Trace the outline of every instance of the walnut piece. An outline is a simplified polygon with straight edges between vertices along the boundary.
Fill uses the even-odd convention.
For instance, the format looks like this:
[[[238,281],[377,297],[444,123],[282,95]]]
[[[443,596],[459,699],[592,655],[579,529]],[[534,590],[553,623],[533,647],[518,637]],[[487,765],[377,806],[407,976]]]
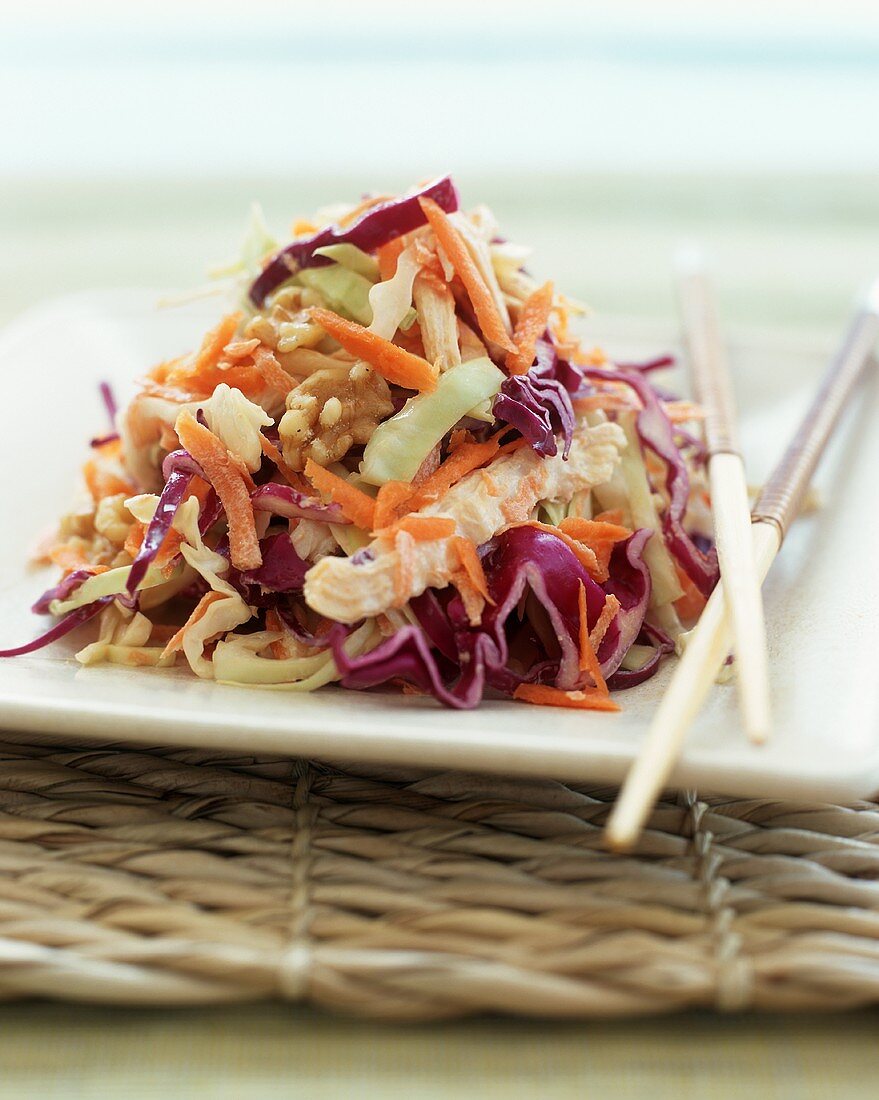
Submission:
[[[315,371],[288,394],[286,401],[287,411],[280,421],[279,430],[284,459],[293,470],[303,470],[309,457],[323,467],[342,459],[352,446],[366,444],[379,423],[394,411],[387,383],[364,363],[358,362],[351,367],[343,366]]]

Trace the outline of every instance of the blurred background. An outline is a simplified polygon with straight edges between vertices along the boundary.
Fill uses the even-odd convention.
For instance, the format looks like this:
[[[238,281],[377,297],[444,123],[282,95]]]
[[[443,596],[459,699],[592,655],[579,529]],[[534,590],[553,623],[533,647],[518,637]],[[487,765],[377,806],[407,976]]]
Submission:
[[[467,203],[489,202],[510,237],[534,245],[533,270],[604,313],[670,314],[669,254],[680,237],[701,237],[713,250],[727,315],[741,324],[826,327],[841,320],[855,285],[874,271],[879,256],[879,6],[844,3],[557,3],[394,3],[170,2],[3,5],[0,47],[0,321],[50,295],[99,286],[193,287],[203,283],[205,268],[236,253],[249,203],[258,198],[277,231],[320,204],[372,190],[402,190],[418,179],[449,170],[456,175]]]

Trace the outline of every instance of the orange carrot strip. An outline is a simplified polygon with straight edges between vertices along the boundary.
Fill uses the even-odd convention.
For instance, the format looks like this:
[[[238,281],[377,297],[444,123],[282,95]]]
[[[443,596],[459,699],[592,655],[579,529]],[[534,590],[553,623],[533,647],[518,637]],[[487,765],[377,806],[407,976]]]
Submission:
[[[535,359],[537,341],[546,330],[553,301],[553,282],[548,282],[531,294],[523,305],[512,337],[517,349],[507,354],[505,364],[508,372],[512,375],[526,374]]]
[[[674,607],[680,617],[687,621],[697,619],[706,605],[706,599],[698,590],[689,576],[677,563],[675,567],[684,594],[674,601]]]
[[[402,237],[397,237],[379,247],[376,254],[381,281],[391,279],[395,273],[399,257],[404,249],[404,241]]]
[[[225,316],[214,329],[209,332],[205,337],[193,364],[192,373],[197,374],[203,370],[212,368],[218,363],[224,349],[234,336],[242,316],[239,311]]]
[[[523,524],[516,524],[512,526],[529,526],[546,532],[558,538],[568,546],[593,579],[598,581],[607,580],[606,576],[602,577],[602,571],[596,555],[592,549],[564,532],[558,527],[534,520],[530,520]]]
[[[312,306],[310,317],[331,336],[339,342],[348,353],[366,361],[383,377],[388,381],[406,388],[424,391],[435,390],[439,369],[420,357],[375,334],[355,322],[351,322],[328,310]]]
[[[484,336],[508,352],[516,352],[516,347],[507,332],[490,290],[467,249],[465,241],[446,213],[432,199],[420,198],[419,203],[438,241],[465,287]]]
[[[580,580],[578,597],[579,615],[579,634],[580,670],[588,673],[592,676],[596,689],[605,695],[609,694],[606,682],[602,674],[597,655],[591,644],[588,623],[586,593],[584,584]]]
[[[302,476],[294,471],[289,466],[276,446],[260,433],[260,445],[263,453],[277,468],[280,473],[288,482],[291,486],[299,491],[306,493],[310,492],[310,487]]]
[[[142,522],[135,520],[131,525],[123,545],[124,551],[128,553],[132,558],[136,557],[141,547],[146,531],[146,527]]]
[[[224,598],[224,594],[213,590],[203,595],[185,623],[173,636],[166,645],[161,656],[164,657],[181,650],[188,629],[203,618],[210,606],[218,600]]]
[[[280,660],[286,659],[295,656],[288,643],[290,636],[276,611],[270,609],[265,612],[266,630],[282,633],[283,637],[271,643],[269,648],[274,658]]]
[[[622,525],[623,519],[623,511],[619,508],[601,511],[592,518],[597,522],[603,522]]]
[[[409,501],[409,509],[414,511],[441,498],[455,484],[468,474],[489,462],[498,452],[498,437],[494,436],[482,443],[464,443],[459,445],[434,472],[421,485]]]
[[[50,561],[67,573],[83,568],[87,568],[90,564],[83,540],[72,540],[72,541],[60,543],[49,550],[47,556]]]
[[[604,605],[598,619],[590,632],[589,639],[591,647],[596,654],[600,647],[609,626],[620,609],[620,602],[613,594],[606,594]]]
[[[376,528],[374,535],[381,538],[393,538],[398,531],[404,531],[411,535],[416,541],[431,541],[450,537],[454,534],[456,527],[454,520],[449,517],[424,516],[416,514],[409,514],[402,517],[389,526]]]
[[[397,564],[394,578],[395,606],[401,606],[406,603],[410,596],[412,583],[414,575],[415,555],[415,540],[410,533],[401,530],[396,533],[394,541],[394,547],[397,553]]]
[[[344,515],[356,526],[365,531],[371,531],[375,524],[376,500],[342,478],[309,459],[306,465],[305,474],[319,492],[337,504]]]
[[[494,606],[495,602],[490,595],[486,577],[475,544],[470,540],[461,536],[455,536],[451,544],[458,556],[462,569],[466,574],[473,587],[485,601]]]
[[[573,399],[572,403],[576,412],[586,412],[598,410],[605,411],[626,411],[637,407],[633,402],[618,394],[607,392],[600,392]]]
[[[121,494],[130,495],[135,491],[132,483],[105,469],[93,460],[89,460],[83,467],[83,475],[90,494],[96,504],[105,497]]]
[[[182,445],[201,466],[218,495],[225,511],[227,520],[232,564],[239,570],[257,569],[263,562],[247,485],[242,475],[235,465],[226,447],[216,435],[196,420],[189,411],[184,409],[178,416],[175,429]]]
[[[405,510],[404,506],[414,491],[413,487],[410,483],[401,481],[389,481],[379,488],[375,504],[374,524],[377,529],[389,527],[398,520]]]
[[[610,558],[615,544],[628,538],[633,532],[622,525],[576,517],[567,517],[560,523],[560,529],[573,538],[589,547],[595,554],[605,579],[609,568]]]
[[[513,697],[518,700],[544,706],[615,712],[621,711],[620,706],[609,697],[596,690],[588,691],[566,691],[546,685],[524,683],[517,686]]]
[[[265,346],[260,346],[253,352],[253,359],[254,365],[269,386],[277,390],[280,394],[285,395],[293,388],[294,383],[290,376],[283,369],[271,349]]]

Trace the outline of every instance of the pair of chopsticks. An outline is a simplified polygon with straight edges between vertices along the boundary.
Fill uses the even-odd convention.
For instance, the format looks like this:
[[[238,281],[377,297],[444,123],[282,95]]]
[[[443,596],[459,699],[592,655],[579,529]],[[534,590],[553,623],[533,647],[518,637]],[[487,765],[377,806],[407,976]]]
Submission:
[[[760,586],[778,553],[788,527],[798,513],[819,460],[864,369],[879,336],[879,280],[871,284],[823,378],[810,407],[762,491],[752,512],[748,515],[743,464],[735,446],[733,406],[714,304],[703,264],[688,256],[681,280],[682,313],[690,352],[696,396],[706,406],[706,438],[721,578],[704,609],[659,706],[638,757],[628,773],[607,824],[607,841],[614,850],[627,850],[635,842],[675,764],[688,731],[730,651],[735,650],[744,723],[751,737],[759,740],[769,729],[768,679]],[[743,521],[749,526],[747,541],[742,538]]]

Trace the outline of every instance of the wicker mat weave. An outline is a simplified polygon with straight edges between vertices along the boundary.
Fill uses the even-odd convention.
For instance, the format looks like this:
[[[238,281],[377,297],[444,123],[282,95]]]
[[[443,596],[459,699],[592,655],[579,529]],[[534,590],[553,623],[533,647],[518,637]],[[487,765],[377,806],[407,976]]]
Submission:
[[[45,742],[0,745],[0,994],[135,1004],[189,1004],[279,997],[377,1017],[412,1019],[439,1018],[486,1010],[539,1016],[612,1017],[702,1005],[730,1010],[846,1007],[879,1001],[879,804],[846,806],[681,797],[656,809],[636,856],[618,859],[602,850],[600,832],[613,791],[470,775],[324,765],[188,751],[76,748]]]

